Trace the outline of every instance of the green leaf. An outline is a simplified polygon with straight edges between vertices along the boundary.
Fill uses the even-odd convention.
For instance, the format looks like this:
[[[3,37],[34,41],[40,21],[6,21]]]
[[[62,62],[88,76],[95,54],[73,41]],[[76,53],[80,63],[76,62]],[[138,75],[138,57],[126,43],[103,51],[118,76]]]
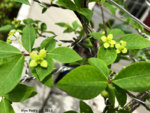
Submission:
[[[78,8],[77,11],[78,12],[84,16],[88,21],[90,21],[93,15],[93,12],[87,8]]]
[[[113,28],[116,28],[121,30],[125,32],[126,33],[132,33],[132,31],[130,27],[124,24],[116,24],[118,25],[114,25]]]
[[[105,89],[107,85],[107,81],[104,74],[102,73],[96,68],[93,66],[86,65],[78,67],[70,72],[62,79],[56,84],[57,87],[63,90],[69,94],[70,95],[77,98],[82,99],[90,99],[95,97],[99,94]]]
[[[116,113],[132,113],[126,110],[120,110]]]
[[[74,31],[74,30],[69,24],[62,22],[57,23],[55,24],[58,25],[58,26],[66,28],[64,31],[64,33],[70,33]]]
[[[29,18],[25,19],[22,21],[26,24],[29,24],[34,23],[33,19]]]
[[[47,10],[48,8],[47,7],[43,7],[42,12],[43,15]]]
[[[49,74],[42,82],[43,84],[50,88],[54,87],[53,86],[53,79],[51,74]]]
[[[108,84],[107,90],[109,94],[109,95],[108,97],[110,102],[114,107],[115,103],[115,88],[112,84]]]
[[[48,51],[46,52],[49,52],[53,50],[55,48],[56,44],[56,40],[55,39],[54,40],[55,36],[53,36],[48,38],[44,40],[43,40],[40,46],[40,49],[46,48],[44,49]]]
[[[80,101],[80,113],[93,113],[93,112],[90,106],[85,103],[86,102]]]
[[[29,1],[27,0],[11,0],[13,1],[21,3],[28,5],[30,5]]]
[[[112,5],[109,3],[106,2],[102,4],[107,7],[111,12],[114,16],[116,14],[116,10],[117,8],[113,5]]]
[[[49,33],[55,36],[57,36],[54,32],[50,31],[46,31],[46,33]]]
[[[8,58],[0,67],[0,96],[2,96],[7,93],[11,91],[14,87],[15,88],[18,83],[19,83],[22,72],[24,65],[24,56],[18,55],[17,56]]]
[[[83,3],[83,1],[81,0],[74,0],[75,4],[77,7],[81,7]]]
[[[111,64],[116,60],[117,56],[116,50],[112,48],[113,49],[105,49],[103,45],[101,48],[100,46],[100,48],[97,55],[100,60],[101,58],[104,62],[105,60],[105,62],[107,65]]]
[[[66,28],[64,31],[64,33],[70,33],[74,31],[74,30],[69,24],[62,22],[57,23],[55,24],[58,25],[58,26]],[[75,24],[75,23],[74,22],[74,24]]]
[[[36,38],[36,32],[34,28],[30,25],[28,25],[23,29],[22,42],[24,47],[27,51],[31,52],[34,44],[34,42]]]
[[[72,10],[76,10],[77,8],[74,3],[70,0],[59,0],[55,3],[57,4],[68,9]]]
[[[150,47],[150,41],[140,35],[136,34],[129,34],[122,36],[122,37],[117,39],[118,43],[121,39],[122,40],[127,42],[127,44],[126,48],[129,49],[141,49],[145,48]]]
[[[119,36],[121,36],[125,34],[122,30],[118,29],[112,29],[109,33],[109,34],[113,34],[114,37]]]
[[[18,49],[13,46],[10,46],[12,45],[5,43],[7,42],[0,41],[0,58],[10,57],[13,56],[21,54],[21,53]]]
[[[3,58],[0,58],[0,65],[4,64],[3,63]]]
[[[66,47],[59,47],[57,48],[56,48],[52,51],[48,53],[51,57],[58,61],[62,62],[63,63],[69,63],[77,61],[82,59],[73,49]]]
[[[89,2],[99,2],[99,0],[89,0]]]
[[[36,94],[35,89],[34,87],[30,87],[22,84],[18,84],[13,90],[4,96],[5,98],[13,102],[20,102],[24,101],[29,98],[34,96]]]
[[[74,21],[72,24],[74,30],[76,30],[79,26],[80,28],[80,26],[77,21]]]
[[[115,92],[117,100],[120,106],[122,107],[126,104],[127,98],[126,92],[122,89],[117,86],[115,86]]]
[[[44,23],[42,23],[40,27],[42,33],[43,32],[47,30],[47,25]]]
[[[113,82],[113,83],[122,88],[130,91],[139,92],[143,92],[149,90],[150,90],[150,71],[149,66],[150,68],[150,63],[148,62],[137,62],[139,63],[134,63],[122,70],[118,75]]]
[[[54,63],[50,55],[47,55],[46,59],[48,63],[48,67],[46,68],[44,68],[39,65],[36,67],[32,68],[30,67],[32,73],[39,81],[43,81],[52,71],[54,67]]]
[[[68,26],[64,31],[64,33],[70,33],[74,31],[72,27]]]
[[[109,75],[109,70],[106,64],[103,60],[96,58],[92,58],[88,59],[89,64],[90,64],[98,68],[106,77],[106,79]]]
[[[107,113],[116,113],[115,109],[111,108],[113,107],[108,107],[108,109]]]
[[[0,32],[7,32],[15,28],[11,25],[6,25],[1,27],[0,28]]]
[[[62,22],[58,22],[60,23],[54,23],[57,25],[61,27],[68,27],[69,25],[69,24]]]
[[[102,34],[98,32],[95,32],[88,34],[93,37],[95,39],[100,40],[101,38],[104,34]]]
[[[10,103],[7,99],[2,99],[2,101],[0,103],[0,113],[15,113]]]

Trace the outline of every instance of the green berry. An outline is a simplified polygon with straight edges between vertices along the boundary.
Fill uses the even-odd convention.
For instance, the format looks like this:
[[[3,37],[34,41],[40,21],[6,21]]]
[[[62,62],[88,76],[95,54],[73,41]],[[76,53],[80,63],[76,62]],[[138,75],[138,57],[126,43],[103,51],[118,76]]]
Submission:
[[[29,63],[30,67],[36,67],[38,65],[36,61],[35,60],[31,60],[30,65]]]
[[[7,39],[7,41],[10,45],[12,41],[9,39]]]
[[[45,58],[47,53],[46,50],[42,49],[41,51],[40,49],[39,55],[44,58],[44,56]]]
[[[41,67],[46,68],[48,67],[48,62],[45,60],[43,60],[40,64]]]
[[[123,69],[126,69],[126,66],[123,66]]]
[[[108,98],[109,95],[107,91],[105,90],[104,91],[103,90],[101,94],[104,98]]]
[[[62,43],[59,43],[58,46],[62,46]]]
[[[18,25],[16,23],[15,28],[16,28],[20,25]]]
[[[37,53],[33,52],[31,53],[30,54],[31,59],[35,59],[34,60],[38,57]]]

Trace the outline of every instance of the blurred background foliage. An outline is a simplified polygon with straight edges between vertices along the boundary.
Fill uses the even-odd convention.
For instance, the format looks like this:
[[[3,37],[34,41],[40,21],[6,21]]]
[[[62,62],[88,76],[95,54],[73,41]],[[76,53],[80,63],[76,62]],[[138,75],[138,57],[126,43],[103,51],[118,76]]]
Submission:
[[[11,21],[17,16],[19,9],[21,5],[20,3],[17,3],[10,0],[0,0],[0,27],[8,24],[11,24]],[[9,32],[1,32],[0,35],[0,40],[6,40],[8,33]]]

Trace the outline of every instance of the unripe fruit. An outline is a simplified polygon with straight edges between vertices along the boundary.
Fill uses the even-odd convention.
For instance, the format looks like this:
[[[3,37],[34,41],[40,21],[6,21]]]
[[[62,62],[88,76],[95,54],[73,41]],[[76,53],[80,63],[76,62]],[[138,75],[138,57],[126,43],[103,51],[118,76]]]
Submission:
[[[35,60],[31,60],[30,65],[29,63],[30,67],[36,67],[38,65],[36,61]]]
[[[62,46],[62,43],[59,43],[58,46]]]
[[[9,39],[7,39],[7,41],[10,45],[12,41]]]
[[[109,95],[107,91],[105,90],[104,91],[103,90],[101,94],[104,98],[108,98]]]
[[[43,60],[40,64],[41,67],[47,68],[48,66],[48,62],[45,60]]]
[[[34,60],[38,57],[37,53],[33,52],[31,53],[30,54],[31,59],[35,59]]]
[[[110,46],[109,43],[104,43],[104,47],[107,48]]]
[[[46,50],[42,49],[41,51],[40,49],[39,55],[44,58],[44,56],[45,58],[47,53]]]
[[[126,69],[126,66],[123,66],[123,69]]]

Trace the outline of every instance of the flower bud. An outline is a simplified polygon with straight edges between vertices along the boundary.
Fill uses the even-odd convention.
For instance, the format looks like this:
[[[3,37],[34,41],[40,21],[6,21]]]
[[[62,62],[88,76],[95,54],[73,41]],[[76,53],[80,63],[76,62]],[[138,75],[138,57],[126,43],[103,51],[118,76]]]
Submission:
[[[125,47],[126,46],[126,42],[121,40],[120,43],[123,44],[121,45]]]
[[[36,67],[38,65],[36,61],[35,60],[31,60],[30,64],[28,65],[31,67]]]
[[[44,56],[45,58],[47,53],[46,50],[42,49],[41,51],[40,49],[39,55],[44,58]]]
[[[12,41],[9,39],[7,39],[7,41],[10,45]]]
[[[38,57],[37,53],[33,52],[31,53],[30,54],[31,59],[35,59],[34,60]]]
[[[106,40],[106,36],[102,36],[101,39],[104,43]]]
[[[104,98],[108,98],[109,95],[107,91],[105,90],[104,91],[103,90],[101,94]]]
[[[116,51],[118,55],[120,52],[120,50],[118,49]]]
[[[48,62],[45,60],[43,60],[40,64],[41,67],[46,68],[48,67]]]
[[[125,47],[122,51],[122,53],[127,53],[127,49]]]
[[[108,48],[110,46],[109,43],[104,43],[104,48]]]
[[[111,34],[110,34],[106,37],[110,40],[114,39],[113,38],[113,35]]]

